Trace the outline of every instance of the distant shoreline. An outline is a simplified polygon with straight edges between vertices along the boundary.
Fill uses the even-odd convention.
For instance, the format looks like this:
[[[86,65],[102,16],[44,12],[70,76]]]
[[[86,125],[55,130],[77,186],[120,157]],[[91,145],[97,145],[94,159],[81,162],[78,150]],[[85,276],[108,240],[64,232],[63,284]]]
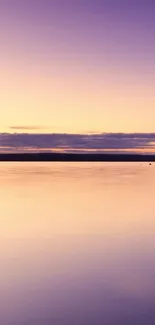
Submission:
[[[0,154],[0,162],[10,162],[8,161],[17,162],[151,162],[155,161],[155,155],[137,154],[96,154],[92,153],[94,154],[64,153],[15,153],[11,154]]]

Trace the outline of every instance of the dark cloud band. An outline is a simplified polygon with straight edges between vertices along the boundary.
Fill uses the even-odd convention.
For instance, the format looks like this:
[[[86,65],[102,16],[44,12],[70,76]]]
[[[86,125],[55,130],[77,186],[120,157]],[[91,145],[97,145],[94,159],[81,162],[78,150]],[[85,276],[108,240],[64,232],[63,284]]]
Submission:
[[[117,150],[143,150],[149,149],[153,151],[155,148],[155,133],[131,133],[126,134],[122,133],[112,133],[90,134],[59,134],[55,133],[51,134],[44,134],[36,133],[38,134],[22,133],[13,133],[15,134],[7,133],[0,133],[0,150],[24,150],[49,150],[53,149],[74,150],[110,150],[114,151]]]

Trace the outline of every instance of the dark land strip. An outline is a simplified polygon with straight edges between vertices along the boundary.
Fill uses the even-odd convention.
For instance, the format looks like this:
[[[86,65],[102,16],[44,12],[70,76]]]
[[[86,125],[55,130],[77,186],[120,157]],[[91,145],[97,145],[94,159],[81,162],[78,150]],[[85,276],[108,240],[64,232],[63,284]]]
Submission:
[[[87,153],[88,154],[70,153],[14,153],[10,154],[0,154],[0,161],[8,161],[27,162],[25,161],[32,162],[53,162],[51,161],[60,162],[151,162],[155,161],[155,155],[137,154],[103,154],[105,153],[100,154],[96,153],[91,154]]]

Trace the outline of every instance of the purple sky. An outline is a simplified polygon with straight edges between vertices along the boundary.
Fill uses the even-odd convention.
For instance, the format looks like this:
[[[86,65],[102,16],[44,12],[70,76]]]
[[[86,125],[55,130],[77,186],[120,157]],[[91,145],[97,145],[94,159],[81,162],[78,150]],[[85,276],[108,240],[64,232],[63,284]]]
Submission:
[[[1,88],[0,105],[1,109],[0,132],[20,132],[20,127],[29,129],[36,133],[39,125],[41,133],[80,133],[95,132],[150,133],[154,132],[155,106],[155,40],[154,36],[155,24],[155,4],[153,0],[130,1],[90,0],[29,0],[25,1],[11,0],[0,0],[0,67],[1,71],[0,82]]]

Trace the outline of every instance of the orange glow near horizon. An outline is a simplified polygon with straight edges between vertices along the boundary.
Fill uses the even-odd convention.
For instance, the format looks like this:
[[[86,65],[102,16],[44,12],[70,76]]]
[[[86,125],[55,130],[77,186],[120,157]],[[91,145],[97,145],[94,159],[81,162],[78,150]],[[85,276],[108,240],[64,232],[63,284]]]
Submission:
[[[19,148],[13,150],[11,147],[0,147],[0,153],[39,153],[43,152],[59,153],[73,153],[71,152],[78,153],[121,153],[144,153],[148,154],[150,153],[154,154],[155,152],[155,147],[150,148],[146,147],[147,148],[137,148],[119,149],[86,149],[68,148],[32,148],[26,147],[18,149]]]
[[[50,132],[63,133],[79,133],[92,132],[153,132],[154,128],[153,121],[155,117],[154,107],[155,105],[155,99],[149,83],[145,84],[141,77],[136,76],[132,79],[129,72],[126,76],[124,81],[122,80],[124,71],[121,69],[114,68],[113,71],[103,69],[91,71],[87,70],[82,71],[75,68],[72,72],[69,69],[66,76],[63,71],[51,71],[51,77],[46,69],[39,74],[39,67],[33,70],[29,67],[26,71],[19,68],[17,63],[14,68],[7,69],[3,67],[1,71],[0,81],[2,85],[0,101],[1,111],[0,132],[10,132],[10,128],[15,126],[19,127],[20,125],[30,127],[33,125],[32,132],[36,132],[35,127],[40,126],[40,133]],[[54,63],[58,66],[58,61]],[[117,78],[113,77],[117,74]]]

